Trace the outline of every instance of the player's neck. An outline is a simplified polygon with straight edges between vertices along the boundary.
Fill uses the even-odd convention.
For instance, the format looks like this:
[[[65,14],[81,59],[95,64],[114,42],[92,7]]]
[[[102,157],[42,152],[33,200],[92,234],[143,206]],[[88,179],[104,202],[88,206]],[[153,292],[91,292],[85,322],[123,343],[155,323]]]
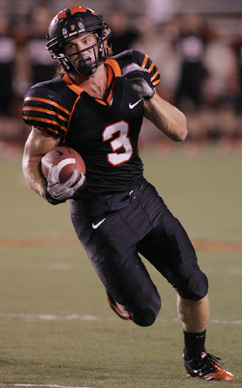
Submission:
[[[107,86],[107,71],[104,65],[100,65],[96,70],[94,74],[87,78],[85,78],[81,76],[76,76],[72,75],[71,78],[75,84],[79,86],[87,92],[91,94],[96,98],[103,99]]]

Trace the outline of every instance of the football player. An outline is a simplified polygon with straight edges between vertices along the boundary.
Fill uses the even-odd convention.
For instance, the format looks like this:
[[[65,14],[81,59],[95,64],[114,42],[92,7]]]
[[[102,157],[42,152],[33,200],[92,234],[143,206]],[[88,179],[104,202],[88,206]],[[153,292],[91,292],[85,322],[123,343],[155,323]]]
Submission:
[[[110,306],[121,318],[128,319],[141,326],[153,325],[161,306],[160,297],[139,255],[143,255],[167,280],[176,290],[178,301],[178,312],[184,332],[184,360],[187,373],[193,377],[198,376],[206,380],[233,380],[233,375],[220,367],[217,359],[205,350],[205,341],[208,316],[208,280],[199,267],[194,249],[182,225],[171,213],[153,186],[143,177],[143,165],[138,152],[138,140],[143,118],[147,118],[172,141],[182,141],[187,137],[186,119],[182,112],[162,99],[155,90],[160,78],[158,69],[149,57],[140,52],[129,50],[112,57],[109,44],[110,30],[101,15],[83,6],[74,6],[63,10],[56,15],[49,26],[47,47],[52,57],[60,63],[60,75],[55,79],[35,85],[28,91],[24,101],[23,120],[33,128],[25,144],[23,160],[23,172],[28,185],[50,203],[55,205],[70,199],[71,219],[76,232],[105,288]],[[66,183],[59,183],[51,173],[46,180],[41,173],[40,166],[42,155],[58,145],[70,146],[80,153],[86,164],[86,184],[74,174]]]

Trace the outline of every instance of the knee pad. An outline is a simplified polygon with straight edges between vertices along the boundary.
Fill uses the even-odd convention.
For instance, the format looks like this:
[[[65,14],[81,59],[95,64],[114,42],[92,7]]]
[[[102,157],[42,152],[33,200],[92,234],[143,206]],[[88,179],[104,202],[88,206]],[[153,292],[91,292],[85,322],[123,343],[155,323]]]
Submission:
[[[158,296],[152,306],[143,308],[138,310],[132,314],[131,318],[137,325],[145,327],[150,326],[154,323],[159,313],[161,306],[161,301],[159,297]]]
[[[147,326],[151,326],[155,321],[157,316],[154,311],[153,311],[149,308],[145,308],[141,310],[140,310],[133,314],[132,318],[133,322],[140,326],[147,327]]]
[[[185,292],[178,292],[181,297],[185,299],[195,300],[199,300],[203,298],[207,295],[208,291],[208,280],[205,274],[200,270],[195,272],[194,272],[192,276],[189,278]]]

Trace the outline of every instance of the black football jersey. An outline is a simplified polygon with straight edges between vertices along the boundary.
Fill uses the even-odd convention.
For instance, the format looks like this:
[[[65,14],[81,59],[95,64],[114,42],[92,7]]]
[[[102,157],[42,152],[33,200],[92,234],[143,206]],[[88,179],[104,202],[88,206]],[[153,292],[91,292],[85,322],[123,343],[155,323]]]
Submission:
[[[143,101],[122,76],[122,69],[129,64],[135,63],[149,70],[154,87],[159,83],[160,77],[158,70],[149,57],[135,50],[129,50],[108,59],[105,63],[107,69],[108,79],[105,97],[101,100],[94,97],[72,82],[67,73],[50,81],[40,83],[33,86],[25,96],[23,111],[23,118],[26,123],[56,138],[60,138],[60,145],[68,146],[78,151],[85,161],[86,167],[87,185],[83,192],[83,196],[104,195],[130,190],[140,179],[143,175],[143,165],[138,153],[138,139],[143,117]]]

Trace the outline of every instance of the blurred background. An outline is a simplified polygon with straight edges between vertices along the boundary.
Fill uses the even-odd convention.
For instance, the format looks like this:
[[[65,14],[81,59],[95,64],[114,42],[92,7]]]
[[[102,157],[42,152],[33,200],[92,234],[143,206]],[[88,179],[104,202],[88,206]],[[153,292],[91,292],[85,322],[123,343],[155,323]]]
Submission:
[[[125,324],[113,315],[106,302],[104,290],[74,232],[68,214],[70,205],[52,206],[28,189],[21,170],[23,146],[30,129],[24,123],[21,117],[24,95],[33,84],[52,78],[56,72],[55,63],[45,48],[45,34],[51,19],[62,8],[79,5],[87,6],[102,14],[112,29],[112,44],[114,53],[131,48],[140,50],[151,57],[160,71],[161,81],[158,90],[161,96],[183,110],[188,119],[189,137],[184,143],[177,144],[168,140],[148,122],[144,122],[140,140],[141,153],[145,168],[145,176],[157,189],[168,206],[185,227],[198,253],[200,265],[209,278],[211,314],[208,335],[209,351],[223,358],[225,366],[236,376],[232,388],[241,388],[242,375],[241,360],[242,324],[241,315],[242,295],[241,291],[242,275],[241,255],[242,247],[241,201],[242,117],[242,0],[84,0],[80,2],[76,0],[0,0],[0,171],[1,193],[0,254],[0,365],[1,369],[0,386],[59,386],[152,388],[156,387],[187,388],[188,384],[182,363],[182,334],[180,324],[177,320],[175,293],[153,267],[147,266],[163,300],[163,308],[157,324],[146,330]],[[189,388],[204,388],[204,381],[189,381]]]
[[[74,0],[51,0],[47,1],[29,0],[0,0],[0,157],[10,161],[19,160],[23,146],[30,129],[22,121],[21,114],[24,95],[33,84],[55,77],[56,66],[45,47],[45,34],[51,19],[60,9],[74,5],[81,5],[89,7],[102,14],[112,30],[111,42],[114,54],[126,49],[134,48],[148,54],[156,64],[161,74],[161,82],[157,90],[161,96],[179,108],[188,116],[189,137],[184,146],[184,150],[189,156],[196,157],[201,151],[204,144],[212,143],[217,145],[220,151],[226,154],[237,151],[241,152],[242,133],[241,129],[242,115],[242,0],[205,0],[201,1],[185,0],[123,0],[122,2],[113,0],[85,0],[81,2]],[[140,143],[141,147],[155,146],[162,155],[171,154],[174,145],[157,131],[151,129],[151,125],[145,120]]]

